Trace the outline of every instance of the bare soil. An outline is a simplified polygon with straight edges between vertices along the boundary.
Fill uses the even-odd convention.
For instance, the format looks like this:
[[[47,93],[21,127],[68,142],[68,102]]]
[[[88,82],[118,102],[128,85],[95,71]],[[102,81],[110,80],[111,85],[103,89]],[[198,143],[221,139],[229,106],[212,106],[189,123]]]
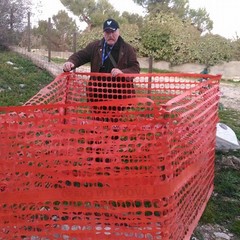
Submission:
[[[230,108],[235,110],[240,111],[240,83],[226,82],[221,82],[220,84],[220,88],[221,94],[220,103],[226,108]]]

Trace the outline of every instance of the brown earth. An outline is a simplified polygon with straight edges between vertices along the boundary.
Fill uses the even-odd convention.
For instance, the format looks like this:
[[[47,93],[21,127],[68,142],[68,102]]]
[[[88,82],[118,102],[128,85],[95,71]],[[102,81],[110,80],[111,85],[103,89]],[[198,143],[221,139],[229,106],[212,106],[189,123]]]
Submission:
[[[224,105],[223,106],[227,108],[231,108],[235,110],[240,111],[240,83],[226,82],[221,82],[220,84],[220,88],[221,94],[220,103]]]

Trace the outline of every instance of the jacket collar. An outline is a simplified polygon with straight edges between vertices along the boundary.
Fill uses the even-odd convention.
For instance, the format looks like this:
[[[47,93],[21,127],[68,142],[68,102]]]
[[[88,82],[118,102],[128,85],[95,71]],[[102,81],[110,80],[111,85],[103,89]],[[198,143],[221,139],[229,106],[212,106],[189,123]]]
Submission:
[[[120,36],[119,36],[117,41],[115,45],[119,48],[120,48],[119,53],[119,60],[123,57],[124,53],[124,43],[125,43],[124,39]],[[99,55],[99,59],[101,59],[103,48],[105,39],[103,38],[99,41],[98,45],[99,49],[98,53]]]

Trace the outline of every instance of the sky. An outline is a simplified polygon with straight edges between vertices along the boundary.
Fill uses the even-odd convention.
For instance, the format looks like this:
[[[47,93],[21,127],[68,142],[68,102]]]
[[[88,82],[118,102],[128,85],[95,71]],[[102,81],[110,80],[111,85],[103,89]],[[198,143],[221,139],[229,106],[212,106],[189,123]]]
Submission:
[[[240,36],[240,0],[189,0],[190,8],[196,9],[201,8],[205,8],[213,22],[213,27],[212,34],[218,34],[226,38],[230,39],[234,39],[238,36]],[[42,13],[38,15],[38,19],[45,20],[54,15],[60,10],[65,8],[64,7],[59,0],[41,0],[42,4],[42,8],[38,9],[42,11]],[[133,2],[133,0],[108,0],[113,5],[115,9],[121,12],[126,11],[143,15],[145,10]],[[85,25],[83,25],[80,28],[84,29]],[[69,14],[72,18],[74,16]],[[33,2],[36,1],[38,0],[33,0]]]

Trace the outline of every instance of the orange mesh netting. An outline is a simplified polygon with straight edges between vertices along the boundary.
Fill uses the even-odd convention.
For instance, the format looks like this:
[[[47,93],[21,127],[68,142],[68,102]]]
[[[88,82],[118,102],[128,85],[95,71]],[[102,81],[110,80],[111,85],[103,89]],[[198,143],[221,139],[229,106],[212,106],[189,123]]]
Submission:
[[[207,81],[201,83],[198,79],[204,76],[197,74],[158,74],[124,75],[112,79],[109,74],[65,73],[58,76],[53,82],[38,93],[23,106],[9,107],[0,107],[0,239],[81,239],[149,239],[174,240],[189,239],[204,209],[213,189],[216,124],[218,120],[219,82],[221,76],[204,75]]]

